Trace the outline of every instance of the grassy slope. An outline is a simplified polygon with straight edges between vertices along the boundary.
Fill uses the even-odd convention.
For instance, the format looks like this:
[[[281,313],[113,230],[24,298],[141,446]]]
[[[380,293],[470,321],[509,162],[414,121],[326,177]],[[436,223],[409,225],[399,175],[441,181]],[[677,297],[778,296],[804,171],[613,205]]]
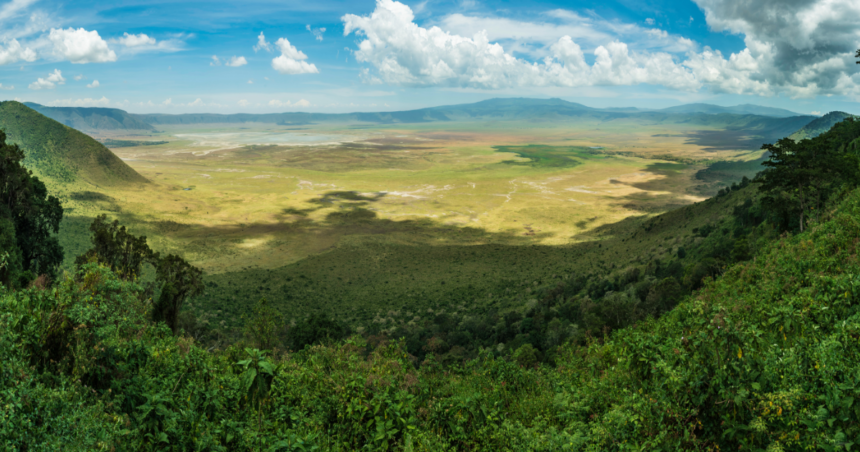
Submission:
[[[40,175],[60,184],[67,183],[80,183],[103,187],[122,186],[148,183],[146,179],[141,176],[104,146],[85,134],[57,122],[15,101],[0,102],[0,129],[6,133],[8,142],[19,144],[26,154],[25,165],[34,170]]]

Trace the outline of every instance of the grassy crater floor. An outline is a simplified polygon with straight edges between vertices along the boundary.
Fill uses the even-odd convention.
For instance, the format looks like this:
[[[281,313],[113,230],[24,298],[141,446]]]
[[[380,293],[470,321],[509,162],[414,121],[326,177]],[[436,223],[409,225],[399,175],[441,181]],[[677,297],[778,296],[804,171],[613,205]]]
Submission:
[[[68,213],[60,234],[68,257],[66,265],[88,248],[88,224],[97,214],[106,213],[147,238],[155,250],[183,255],[208,274],[207,294],[192,305],[226,327],[238,326],[249,306],[265,295],[292,319],[312,311],[326,311],[355,324],[365,324],[393,310],[401,317],[432,309],[485,309],[497,295],[517,290],[523,296],[505,299],[528,302],[527,285],[550,277],[563,278],[574,272],[616,264],[611,257],[632,254],[642,259],[657,258],[694,239],[685,221],[672,236],[633,245],[625,237],[651,216],[702,200],[701,194],[739,176],[750,164],[728,165],[708,172],[711,162],[723,160],[753,161],[761,154],[749,151],[749,135],[732,133],[718,143],[715,126],[704,131],[687,124],[650,124],[639,121],[586,121],[579,123],[455,123],[393,126],[339,125],[296,127],[250,124],[243,126],[165,127],[165,131],[152,134],[147,145],[114,148],[116,154],[153,183],[140,187],[104,189],[79,183],[58,188]],[[598,258],[588,252],[601,247],[613,250]],[[140,141],[140,137],[109,136],[101,139]]]

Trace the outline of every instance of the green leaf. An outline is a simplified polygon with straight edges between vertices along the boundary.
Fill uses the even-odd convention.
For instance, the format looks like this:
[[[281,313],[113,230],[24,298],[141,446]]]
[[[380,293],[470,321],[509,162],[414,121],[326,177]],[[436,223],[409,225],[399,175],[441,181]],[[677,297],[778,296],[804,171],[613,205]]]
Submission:
[[[257,375],[257,371],[253,368],[248,368],[241,376],[242,384],[245,392],[249,391],[255,380]]]
[[[271,375],[274,375],[276,368],[276,366],[270,362],[266,360],[264,360],[259,363],[261,370]]]

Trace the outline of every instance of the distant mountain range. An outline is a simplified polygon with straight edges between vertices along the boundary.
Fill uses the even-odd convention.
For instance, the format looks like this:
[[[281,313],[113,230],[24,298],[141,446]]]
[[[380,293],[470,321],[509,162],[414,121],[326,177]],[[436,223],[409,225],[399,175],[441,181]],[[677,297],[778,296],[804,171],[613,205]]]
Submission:
[[[744,147],[757,148],[764,142],[773,142],[787,136],[798,139],[815,137],[851,115],[837,111],[821,117],[797,115],[788,117],[789,111],[749,105],[722,107],[704,104],[694,104],[662,110],[600,109],[556,99],[492,99],[476,103],[397,112],[336,114],[288,113],[262,115],[242,114],[225,115],[207,114],[168,115],[164,114],[136,115],[118,109],[70,107],[47,107],[32,103],[24,104],[14,101],[0,102],[0,129],[6,133],[8,141],[19,144],[27,153],[26,165],[43,177],[63,183],[81,182],[102,186],[114,186],[124,184],[144,184],[149,182],[100,143],[75,129],[87,131],[109,130],[152,131],[155,125],[180,124],[263,122],[279,124],[299,124],[329,122],[350,122],[376,124],[409,123],[443,121],[574,121],[578,119],[603,120],[631,119],[647,124],[686,124],[702,127],[703,136],[691,135],[691,139],[700,140],[702,145],[708,147],[709,134],[733,133],[749,137]]]
[[[754,115],[784,118],[804,115],[783,109],[748,104],[726,107],[709,104],[699,103],[695,103],[662,109],[657,111],[668,113],[681,114],[701,113],[708,114],[729,114]]]
[[[380,124],[414,123],[448,121],[485,120],[564,120],[574,117],[591,117],[607,120],[635,117],[658,122],[688,120],[698,124],[713,122],[721,123],[732,120],[728,118],[709,118],[718,115],[760,116],[770,118],[814,117],[801,115],[787,110],[747,104],[729,107],[706,104],[691,104],[657,110],[650,110],[634,108],[595,108],[559,99],[497,98],[470,104],[443,106],[404,111],[384,112],[360,112],[340,114],[306,113],[299,112],[264,114],[131,114],[119,109],[71,107],[49,107],[27,102],[27,106],[61,123],[83,131],[114,130],[133,130],[150,131],[159,125],[175,125],[255,122],[288,125],[300,125],[316,123],[345,122]],[[698,114],[708,116],[695,118]]]
[[[330,114],[308,113],[248,114],[162,114],[130,115],[152,125],[256,122],[294,125],[323,122],[360,122],[388,124],[467,120],[555,120],[578,116],[590,116],[608,120],[643,115],[659,120],[662,115],[687,115],[696,114],[717,115],[721,114],[752,115],[780,118],[804,116],[787,110],[751,105],[728,107],[705,104],[692,104],[660,110],[645,110],[634,108],[595,108],[559,99],[497,98],[475,103],[435,107],[413,110],[389,112]]]
[[[789,135],[797,139],[813,137],[829,129],[834,124],[851,115],[841,112],[834,112],[820,118],[796,113],[788,110],[748,104],[727,107],[709,104],[697,103],[661,109],[615,108],[595,108],[560,99],[508,98],[496,98],[475,103],[434,107],[413,110],[386,112],[362,112],[335,114],[291,112],[267,114],[131,114],[120,109],[73,107],[49,107],[29,102],[25,105],[60,123],[85,132],[110,131],[153,131],[156,126],[169,125],[262,123],[285,125],[302,125],[323,123],[400,124],[457,121],[497,121],[562,122],[580,118],[607,121],[622,119],[635,119],[655,124],[684,123],[706,127],[722,128],[731,131],[743,131],[755,136],[754,142],[772,142]]]
[[[24,105],[56,121],[75,129],[83,131],[106,130],[154,130],[153,126],[139,119],[123,110],[111,108],[69,107],[49,107],[26,101]]]

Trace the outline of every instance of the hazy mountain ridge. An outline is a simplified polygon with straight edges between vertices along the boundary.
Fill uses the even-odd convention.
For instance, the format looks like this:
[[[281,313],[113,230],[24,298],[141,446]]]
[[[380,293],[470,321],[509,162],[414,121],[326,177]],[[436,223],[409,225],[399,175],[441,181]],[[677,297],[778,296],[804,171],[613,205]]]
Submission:
[[[383,112],[358,112],[338,114],[293,112],[262,114],[241,113],[237,114],[194,113],[182,114],[131,114],[118,109],[72,107],[46,107],[36,104],[28,104],[51,118],[83,131],[111,130],[153,130],[154,126],[167,125],[218,124],[238,124],[252,122],[286,125],[299,125],[317,123],[341,123],[396,124],[459,121],[568,121],[578,117],[606,121],[626,119],[659,123],[687,123],[699,126],[720,128],[737,133],[744,133],[751,137],[749,148],[757,148],[761,143],[774,141],[797,132],[818,118],[794,113],[787,110],[747,104],[729,107],[706,104],[690,104],[658,110],[631,108],[595,108],[560,99],[508,98],[496,98],[470,104],[450,105],[403,111]],[[826,130],[833,122],[815,129]]]
[[[633,108],[595,108],[559,99],[507,98],[496,98],[474,103],[433,107],[413,110],[386,112],[357,112],[337,114],[292,112],[261,114],[201,114],[197,113],[179,114],[129,114],[133,118],[151,125],[202,124],[258,122],[290,125],[314,122],[360,122],[388,124],[393,123],[414,123],[440,121],[473,120],[556,120],[568,117],[585,116],[608,120],[632,117],[652,118],[656,119],[689,115],[714,115],[729,114],[739,116],[757,116],[781,119],[795,117],[815,117],[802,115],[787,110],[746,104],[732,107],[724,107],[706,104],[691,104],[660,110],[652,110]]]
[[[89,136],[71,127],[62,124],[16,101],[0,102],[0,129],[6,133],[8,142],[18,144],[25,152],[26,158],[24,163],[27,167],[36,171],[40,176],[49,178],[58,183],[70,183],[81,181],[98,186],[113,186],[134,183],[147,183],[148,181],[104,146]]]
[[[697,103],[689,104],[657,110],[666,113],[695,113],[718,114],[727,113],[732,114],[749,115],[768,116],[782,118],[797,116],[804,116],[804,115],[784,109],[761,106],[750,104],[745,104],[729,107],[725,107],[711,104]]]
[[[124,110],[112,108],[90,107],[51,107],[25,101],[24,105],[52,119],[65,125],[81,131],[104,130],[154,130],[153,126],[136,118]]]

